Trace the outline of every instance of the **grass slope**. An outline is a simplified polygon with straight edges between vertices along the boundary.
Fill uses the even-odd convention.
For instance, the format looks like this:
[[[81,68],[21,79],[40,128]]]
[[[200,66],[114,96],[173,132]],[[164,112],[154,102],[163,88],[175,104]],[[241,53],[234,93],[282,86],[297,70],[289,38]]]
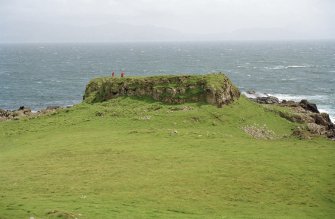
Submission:
[[[56,114],[28,120],[0,122],[0,218],[73,218],[323,218],[335,218],[335,143],[325,139],[299,140],[290,136],[291,130],[295,125],[264,108],[243,98],[230,105],[220,109],[210,105],[189,104],[177,105],[167,105],[149,100],[124,97],[93,105],[83,103],[70,109],[65,109]],[[241,128],[253,124],[264,125],[278,136],[275,140],[257,140],[246,134]]]

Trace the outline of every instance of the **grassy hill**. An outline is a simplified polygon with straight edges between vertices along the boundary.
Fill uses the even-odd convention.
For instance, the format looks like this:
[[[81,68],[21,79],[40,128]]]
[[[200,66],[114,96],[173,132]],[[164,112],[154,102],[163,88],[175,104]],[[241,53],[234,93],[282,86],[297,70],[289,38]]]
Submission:
[[[165,104],[145,97],[119,97],[105,102],[92,104],[83,103],[45,116],[0,122],[0,219],[26,218],[171,218],[335,218],[335,142],[320,137],[309,140],[300,140],[290,134],[298,124],[290,122],[261,106],[242,97],[233,103],[222,108],[203,103],[187,103],[176,105]]]

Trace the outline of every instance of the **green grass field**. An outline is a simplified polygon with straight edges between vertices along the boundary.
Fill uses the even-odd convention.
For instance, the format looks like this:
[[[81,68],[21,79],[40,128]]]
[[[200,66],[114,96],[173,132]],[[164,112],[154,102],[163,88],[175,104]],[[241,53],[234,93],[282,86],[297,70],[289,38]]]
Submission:
[[[251,102],[242,97],[236,102],[221,109],[211,105],[192,103],[180,105],[168,105],[146,99],[124,97],[92,105],[84,103],[48,116],[0,123],[0,219],[33,218],[209,218],[335,218],[335,142],[322,138],[315,138],[311,140],[300,140],[290,135],[296,125],[282,118],[259,105]],[[275,134],[272,140],[256,139],[243,132],[243,126],[264,126]]]

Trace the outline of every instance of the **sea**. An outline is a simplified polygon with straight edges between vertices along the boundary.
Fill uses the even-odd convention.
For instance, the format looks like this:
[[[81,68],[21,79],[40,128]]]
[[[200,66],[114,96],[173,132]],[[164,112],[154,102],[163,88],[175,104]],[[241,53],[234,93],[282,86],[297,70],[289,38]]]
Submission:
[[[335,41],[285,41],[277,42],[269,41],[263,42],[259,41],[253,42],[224,41],[220,42],[135,42],[109,43],[67,43],[61,44],[43,43],[21,44],[0,44],[0,108],[13,110],[22,106],[26,106],[36,110],[52,105],[65,106],[81,103],[86,84],[92,79],[101,76],[110,76],[113,70],[117,76],[123,71],[126,76],[139,76],[159,75],[202,74],[218,72],[222,72],[229,76],[235,85],[242,91],[254,91],[278,97],[279,99],[292,100],[306,99],[316,104],[321,111],[329,113],[332,120],[335,121]]]

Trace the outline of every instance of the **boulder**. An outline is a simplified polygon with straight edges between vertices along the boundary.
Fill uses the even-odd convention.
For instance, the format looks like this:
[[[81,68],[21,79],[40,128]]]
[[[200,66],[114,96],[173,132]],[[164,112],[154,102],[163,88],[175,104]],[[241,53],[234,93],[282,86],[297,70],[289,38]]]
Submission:
[[[309,131],[313,134],[320,135],[324,135],[328,132],[326,132],[326,127],[324,126],[313,123],[307,123],[307,127]]]
[[[265,104],[278,104],[280,102],[279,99],[273,96],[267,96],[265,97],[258,97],[254,100],[258,103]]]
[[[316,113],[311,116],[314,118],[316,124],[328,127],[329,124],[330,126],[331,122],[329,118],[329,115],[325,113],[320,114]]]
[[[303,109],[304,110],[303,108],[298,105],[300,104],[296,102],[291,100],[283,100],[280,104],[281,106],[290,107],[299,107]]]
[[[254,90],[249,90],[245,92],[248,94],[255,95],[256,93],[256,91]]]
[[[0,109],[0,121],[10,119],[13,117],[13,113],[11,111]]]
[[[19,116],[30,115],[31,113],[31,108],[23,106],[20,106],[18,110],[14,111],[13,112],[17,114]]]
[[[307,100],[301,100],[299,104],[301,107],[307,110],[315,113],[319,113],[319,109],[318,111],[316,104],[308,102]]]
[[[335,129],[331,129],[327,131],[327,137],[331,139],[331,140],[335,140]]]
[[[55,110],[60,108],[60,106],[47,106],[46,110]]]

